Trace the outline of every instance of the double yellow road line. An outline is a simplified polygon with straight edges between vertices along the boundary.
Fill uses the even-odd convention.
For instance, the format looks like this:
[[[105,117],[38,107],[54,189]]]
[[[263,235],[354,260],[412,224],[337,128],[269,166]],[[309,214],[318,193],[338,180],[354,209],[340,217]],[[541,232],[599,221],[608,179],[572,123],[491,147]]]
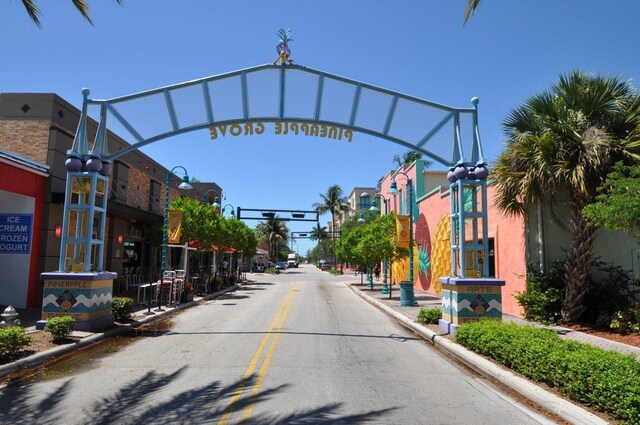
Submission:
[[[277,314],[271,323],[265,335],[242,378],[241,382],[234,392],[218,423],[220,425],[228,424],[237,406],[240,399],[245,391],[250,391],[249,398],[245,407],[242,413],[242,421],[247,422],[250,418],[253,412],[255,396],[259,393],[275,350],[283,326],[296,294],[298,284],[296,281],[293,285],[279,309]],[[263,356],[263,353],[271,338],[271,343],[265,356],[257,376],[254,382],[250,382],[253,374]]]

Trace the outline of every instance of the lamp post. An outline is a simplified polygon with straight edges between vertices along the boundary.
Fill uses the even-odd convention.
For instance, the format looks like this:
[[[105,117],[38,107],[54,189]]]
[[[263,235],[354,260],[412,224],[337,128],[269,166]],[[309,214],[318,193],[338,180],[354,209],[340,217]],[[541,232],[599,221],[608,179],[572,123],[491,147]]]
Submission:
[[[396,174],[402,174],[406,178],[409,191],[409,209],[408,207],[409,216],[409,282],[405,281],[400,281],[401,291],[401,306],[412,306],[417,305],[414,295],[413,287],[414,283],[413,245],[413,187],[412,180],[405,172],[397,171]],[[397,184],[394,177],[390,188],[387,193],[395,196],[400,193],[397,188]]]
[[[221,213],[223,216],[226,210],[228,206],[229,207],[231,208],[231,215],[234,219],[236,217],[235,214],[235,207],[231,204],[225,204],[222,208]],[[213,205],[215,206],[215,202]],[[220,206],[218,203],[218,207]]]
[[[167,175],[165,190],[165,203],[163,229],[162,250],[161,264],[160,283],[158,290],[161,292],[158,298],[158,305],[156,311],[164,311],[161,307],[161,300],[164,277],[164,273],[166,269],[167,245],[168,233],[169,199],[169,189],[174,172],[178,167],[184,171],[184,177],[178,187],[179,189],[186,190],[193,189],[193,186],[189,184],[189,179],[187,170],[181,166],[176,166],[169,171]],[[151,312],[151,289],[150,287],[148,302],[148,311],[144,314],[148,315],[155,314]]]
[[[207,196],[209,193],[213,193],[217,196],[214,198],[214,202],[211,205],[215,208],[220,208],[219,198],[219,194],[216,190],[212,189],[208,189],[203,195],[201,201],[203,203],[207,203]]]
[[[385,255],[383,262],[383,285],[380,293],[385,295],[390,294],[390,290],[387,281],[388,258]],[[377,205],[375,197],[368,211],[378,212],[381,210]],[[388,214],[388,200],[380,194],[376,194],[381,198],[384,203],[385,207],[385,215]]]

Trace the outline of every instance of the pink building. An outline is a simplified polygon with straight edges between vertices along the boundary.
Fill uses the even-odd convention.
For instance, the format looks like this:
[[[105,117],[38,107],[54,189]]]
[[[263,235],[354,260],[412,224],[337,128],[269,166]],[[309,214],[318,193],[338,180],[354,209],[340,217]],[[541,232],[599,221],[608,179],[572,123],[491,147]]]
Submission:
[[[424,162],[420,160],[398,170],[405,173],[413,180],[414,190],[413,222],[414,226],[414,287],[440,296],[442,290],[437,278],[451,276],[451,230],[449,184],[445,172],[425,170]],[[506,281],[502,296],[504,313],[522,316],[522,310],[513,295],[526,290],[526,252],[525,221],[523,217],[509,217],[502,214],[491,202],[495,193],[495,187],[488,186],[489,266],[490,276]],[[409,200],[406,176],[393,170],[381,181],[380,192],[386,200],[388,208],[400,214],[409,214],[408,204]],[[392,266],[392,278],[394,285],[409,278],[408,259]],[[395,196],[387,194],[395,175],[398,190],[402,193]],[[384,206],[380,209],[385,212]]]

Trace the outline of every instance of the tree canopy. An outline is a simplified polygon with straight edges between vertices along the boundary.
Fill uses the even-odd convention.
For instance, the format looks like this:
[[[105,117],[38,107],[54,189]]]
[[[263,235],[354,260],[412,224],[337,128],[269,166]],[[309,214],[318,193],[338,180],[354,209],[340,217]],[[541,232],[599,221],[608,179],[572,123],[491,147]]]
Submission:
[[[620,162],[615,165],[612,172],[608,174],[606,184],[599,188],[599,193],[596,198],[596,202],[585,207],[583,212],[588,221],[595,225],[602,226],[609,230],[623,230],[632,234],[640,240],[640,166],[626,166]]]
[[[562,77],[549,90],[533,96],[511,111],[503,124],[507,138],[505,149],[499,156],[493,170],[493,178],[496,185],[496,205],[508,214],[525,214],[528,206],[553,199],[567,199],[564,203],[569,221],[570,243],[565,264],[566,297],[563,309],[563,318],[570,322],[576,321],[584,310],[582,302],[586,292],[592,260],[595,229],[588,224],[582,212],[586,206],[594,201],[600,187],[616,161],[631,163],[637,160],[640,137],[640,98],[631,83],[617,78],[575,71]]]

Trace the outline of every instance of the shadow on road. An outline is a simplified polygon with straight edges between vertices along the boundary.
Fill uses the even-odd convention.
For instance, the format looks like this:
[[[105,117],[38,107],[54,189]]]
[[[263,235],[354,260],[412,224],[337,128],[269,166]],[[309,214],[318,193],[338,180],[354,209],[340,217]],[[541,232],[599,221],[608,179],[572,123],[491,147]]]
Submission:
[[[74,378],[61,381],[57,387],[42,399],[40,393],[32,384],[24,383],[12,384],[0,390],[0,423],[29,424],[90,423],[94,425],[156,423],[187,424],[214,424],[226,413],[237,419],[249,403],[255,405],[279,395],[286,397],[283,391],[288,388],[288,384],[263,390],[253,396],[249,395],[256,381],[256,374],[223,387],[218,380],[201,387],[183,391],[176,391],[183,384],[176,382],[184,373],[187,367],[183,367],[168,375],[153,370],[131,381],[113,393],[106,392],[98,399],[85,401],[84,408],[70,408],[62,402],[74,388]],[[285,424],[353,424],[379,421],[382,415],[388,414],[398,408],[373,410],[368,412],[341,416],[338,412],[343,403],[330,403],[326,405],[286,414],[272,413],[254,415],[250,421],[254,423]],[[234,400],[234,395],[240,391],[247,396]],[[173,391],[177,392],[167,398]]]

